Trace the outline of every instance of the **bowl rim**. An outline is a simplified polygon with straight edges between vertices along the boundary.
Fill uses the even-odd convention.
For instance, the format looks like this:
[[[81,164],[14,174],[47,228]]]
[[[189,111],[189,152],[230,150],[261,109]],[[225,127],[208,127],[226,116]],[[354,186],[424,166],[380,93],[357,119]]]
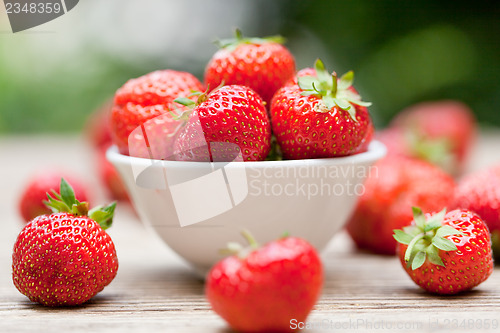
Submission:
[[[368,150],[365,152],[347,156],[327,158],[271,161],[252,161],[230,162],[209,162],[213,165],[224,165],[243,166],[251,168],[280,167],[314,166],[331,165],[340,165],[364,163],[376,161],[384,157],[387,153],[387,149],[385,145],[379,141],[373,140],[369,145]],[[171,167],[192,167],[196,168],[206,166],[208,162],[177,161],[149,159],[125,155],[118,152],[118,148],[115,145],[111,145],[106,152],[106,158],[114,164],[133,164],[139,166],[150,166],[154,164]]]

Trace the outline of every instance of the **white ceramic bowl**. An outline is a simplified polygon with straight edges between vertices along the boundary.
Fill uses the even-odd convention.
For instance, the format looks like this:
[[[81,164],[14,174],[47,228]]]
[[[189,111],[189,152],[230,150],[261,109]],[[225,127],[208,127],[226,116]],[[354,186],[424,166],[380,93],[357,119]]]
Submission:
[[[107,151],[107,158],[118,169],[141,220],[150,225],[169,247],[190,263],[200,274],[204,274],[212,265],[222,258],[219,252],[229,241],[243,241],[240,232],[244,229],[249,230],[262,245],[286,233],[304,238],[319,250],[323,249],[335,233],[343,227],[352,211],[360,194],[364,191],[363,183],[370,172],[377,172],[374,163],[385,155],[387,149],[379,142],[373,141],[367,152],[352,156],[324,159],[249,162],[211,163],[151,160],[126,156],[118,153],[114,146]]]

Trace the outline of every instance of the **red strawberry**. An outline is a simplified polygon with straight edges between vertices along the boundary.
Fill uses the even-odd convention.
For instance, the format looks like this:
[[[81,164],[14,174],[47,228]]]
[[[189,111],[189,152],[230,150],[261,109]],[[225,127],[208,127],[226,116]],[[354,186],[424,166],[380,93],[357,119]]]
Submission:
[[[73,185],[77,198],[82,201],[88,201],[88,190],[78,178],[73,175],[69,175],[60,171],[51,171],[45,170],[35,174],[26,186],[19,199],[19,207],[20,213],[25,222],[27,222],[40,215],[51,213],[51,209],[44,204],[44,200],[46,200],[46,193],[59,189],[60,180],[63,177],[69,180]]]
[[[47,194],[49,198],[47,205],[53,209],[54,213],[37,217],[27,224],[18,236],[14,246],[12,269],[13,282],[17,289],[32,301],[48,306],[69,306],[82,304],[98,293],[113,280],[116,275],[118,267],[118,262],[114,245],[110,237],[103,229],[111,225],[115,204],[88,211],[88,203],[78,201],[75,197],[73,190],[67,182],[62,179],[60,189],[60,195],[54,192],[56,199]]]
[[[483,282],[490,276],[493,270],[493,264],[490,235],[487,227],[478,215],[466,210],[455,210],[448,213],[444,210],[436,214],[428,214],[424,215],[420,209],[414,207],[414,219],[412,225],[400,230],[394,230],[394,237],[398,242],[398,254],[402,264],[411,279],[418,285],[431,293],[444,294],[454,294],[471,289]]]
[[[287,332],[292,331],[290,324],[291,319],[295,319],[299,322],[303,322],[311,311],[320,294],[323,282],[323,268],[319,257],[315,249],[303,239],[292,237],[285,237],[259,248],[251,236],[245,235],[250,243],[250,248],[243,249],[237,244],[230,244],[232,249],[239,251],[239,255],[233,255],[222,260],[214,266],[208,274],[206,282],[206,296],[214,311],[227,321],[234,330],[245,332]]]
[[[410,224],[412,220],[411,207],[418,206],[428,212],[439,210],[449,205],[455,188],[454,180],[448,175],[438,168],[426,162],[399,156],[390,156],[379,161],[371,171],[365,184],[365,192],[360,198],[354,212],[347,225],[347,230],[358,248],[368,250],[375,253],[393,255],[396,249],[396,243],[392,237],[393,229],[401,228]]]
[[[113,200],[116,200],[130,202],[130,198],[123,182],[115,168],[106,158],[106,149],[103,149],[97,152],[97,167],[98,173],[100,180],[105,187],[108,193]]]
[[[264,160],[270,151],[271,131],[270,122],[261,98],[251,89],[245,86],[229,85],[214,90],[207,95],[202,94],[189,117],[188,123],[179,135],[176,145],[177,158],[181,160],[200,161],[231,161],[237,159],[247,161],[255,161]],[[194,102],[184,99],[176,99],[177,102],[193,106]]]
[[[349,72],[338,80],[335,73],[329,74],[325,69],[321,61],[317,60],[315,64],[315,76],[303,75],[308,73],[312,73],[311,69],[300,71],[297,78],[290,81],[275,94],[271,107],[271,120],[274,133],[286,159],[325,158],[329,157],[351,155],[360,151],[372,126],[370,116],[366,107],[369,103],[362,102],[359,96],[352,86],[353,73]]]
[[[370,123],[365,134],[365,136],[362,141],[360,145],[355,153],[360,153],[365,152],[368,150],[369,146],[373,139],[375,134],[375,129],[372,122],[370,120]]]
[[[206,85],[213,89],[223,83],[229,85],[244,85],[249,87],[256,91],[269,106],[274,93],[289,79],[295,74],[295,62],[291,53],[281,44],[284,40],[279,36],[264,38],[243,38],[240,31],[236,30],[236,39],[225,40],[220,42],[221,49],[215,53],[205,69],[205,81]]]
[[[155,146],[159,147],[163,139],[179,126],[179,122],[170,116],[169,111],[174,111],[176,107],[173,101],[180,96],[188,96],[194,91],[203,90],[202,84],[190,73],[167,70],[153,72],[138,78],[130,80],[116,92],[111,117],[111,126],[113,142],[117,145],[121,154],[129,154],[129,144],[134,156],[141,157],[151,157],[147,148],[149,141],[155,142]],[[168,157],[171,151],[161,151],[158,147],[158,153],[152,157],[159,159]],[[144,138],[144,132],[149,138]]]
[[[478,214],[484,221],[487,225],[491,233],[492,245],[495,257],[500,259],[500,164],[499,166],[491,167],[466,176],[459,181],[454,197],[454,207],[468,209]]]
[[[416,154],[411,153],[407,143],[403,129],[396,127],[389,127],[382,130],[376,132],[375,137],[378,141],[382,142],[386,146],[388,155],[400,155],[408,157],[417,158]],[[424,158],[419,158],[424,160]]]
[[[90,144],[92,148],[98,149],[105,148],[109,147],[112,143],[111,135],[110,118],[110,112],[112,108],[113,104],[113,100],[108,100],[90,115],[87,120],[85,126],[84,131],[85,137]]]
[[[88,140],[95,155],[97,171],[102,184],[107,191],[114,200],[129,201],[128,195],[125,189],[123,182],[112,164],[106,159],[105,155],[108,148],[112,145],[110,121],[110,112],[113,104],[112,101],[108,101],[93,113],[91,115],[87,121],[85,132],[87,140]]]
[[[389,152],[399,153],[408,156],[426,160],[438,166],[453,175],[457,175],[462,171],[476,134],[476,123],[472,112],[465,104],[455,101],[422,102],[404,110],[391,122],[391,128],[397,129],[388,135],[381,135],[382,142],[389,143]],[[396,146],[394,142],[400,142]]]

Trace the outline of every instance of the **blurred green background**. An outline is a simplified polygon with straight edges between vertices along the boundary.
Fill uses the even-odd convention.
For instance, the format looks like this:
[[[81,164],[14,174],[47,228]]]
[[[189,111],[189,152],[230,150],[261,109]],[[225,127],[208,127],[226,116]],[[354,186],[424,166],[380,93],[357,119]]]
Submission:
[[[357,73],[355,84],[365,100],[373,102],[371,109],[377,127],[384,127],[395,114],[405,107],[422,100],[457,99],[469,105],[482,125],[500,126],[500,39],[500,2],[412,1],[390,0],[325,1],[313,0],[248,1],[222,0],[149,1],[121,0],[97,1],[85,0],[65,16],[29,31],[12,34],[3,7],[0,16],[0,133],[73,132],[81,130],[88,116],[103,103],[128,79],[160,68],[172,68],[191,72],[201,79],[205,65],[216,49],[212,42],[216,38],[228,38],[235,27],[240,27],[246,35],[264,35],[281,34],[288,38],[287,45],[295,55],[299,67],[311,66],[317,57],[321,57],[329,69],[342,73],[352,69]]]

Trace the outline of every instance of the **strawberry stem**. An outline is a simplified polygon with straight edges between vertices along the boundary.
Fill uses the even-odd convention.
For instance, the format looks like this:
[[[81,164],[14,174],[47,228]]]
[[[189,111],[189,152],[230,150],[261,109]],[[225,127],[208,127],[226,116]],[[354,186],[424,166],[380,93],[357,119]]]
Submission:
[[[230,52],[236,49],[239,45],[244,44],[253,44],[260,45],[268,43],[274,43],[283,44],[287,41],[285,38],[279,35],[270,36],[261,38],[255,37],[244,37],[240,29],[236,28],[235,31],[235,38],[217,40],[214,42],[219,48],[228,50]]]
[[[253,236],[248,230],[245,229],[241,231],[242,235],[249,244],[247,247],[243,246],[239,243],[235,242],[229,242],[225,248],[220,250],[220,253],[226,255],[235,255],[242,259],[248,256],[249,253],[259,248],[259,245]]]
[[[89,202],[81,202],[77,200],[73,189],[69,183],[63,178],[61,178],[60,189],[60,194],[53,190],[52,194],[48,193],[47,194],[48,201],[44,201],[45,205],[51,209],[55,213],[64,212],[69,213],[75,216],[88,216],[99,224],[104,230],[110,227],[112,223],[114,211],[116,206],[116,201],[106,207],[98,206],[89,211]]]
[[[444,218],[446,213],[446,209],[438,213],[426,218],[424,214],[420,208],[413,207],[414,220],[412,225],[402,229],[394,230],[394,239],[398,242],[402,244],[408,245],[404,257],[404,261],[414,270],[422,266],[427,260],[436,265],[445,266],[440,256],[440,250],[445,251],[456,251],[457,247],[453,242],[445,237],[462,233],[449,225],[443,225]]]
[[[242,235],[246,240],[250,246],[251,248],[255,249],[259,247],[259,245],[255,238],[254,237],[248,230],[244,229],[241,233]]]
[[[412,239],[412,241],[408,245],[407,249],[405,253],[404,261],[407,263],[409,262],[413,251],[413,249],[416,243],[425,237],[426,235],[425,233],[421,233]]]
[[[304,96],[315,96],[321,99],[325,107],[318,107],[314,110],[318,112],[336,112],[336,106],[345,111],[347,111],[353,120],[357,122],[355,105],[370,107],[371,103],[362,101],[360,96],[351,89],[354,76],[352,71],[347,72],[339,80],[335,71],[331,74],[326,70],[322,61],[318,58],[314,65],[316,76],[302,76],[297,78],[298,84]]]

